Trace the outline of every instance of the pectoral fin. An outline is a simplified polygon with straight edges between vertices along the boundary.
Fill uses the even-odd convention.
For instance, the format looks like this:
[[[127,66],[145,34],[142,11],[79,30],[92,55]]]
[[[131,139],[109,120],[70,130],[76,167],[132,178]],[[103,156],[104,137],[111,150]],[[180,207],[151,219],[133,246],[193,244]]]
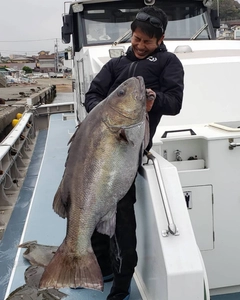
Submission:
[[[142,122],[132,126],[131,126],[124,128],[119,129],[118,134],[118,139],[121,140],[125,141],[125,142],[130,144],[133,145],[135,144],[136,139],[138,139],[139,134],[141,131],[140,127],[144,126],[144,123]]]
[[[118,133],[118,136],[119,140],[122,140],[126,142],[127,143],[129,143],[128,136],[127,138],[126,130],[121,128]]]

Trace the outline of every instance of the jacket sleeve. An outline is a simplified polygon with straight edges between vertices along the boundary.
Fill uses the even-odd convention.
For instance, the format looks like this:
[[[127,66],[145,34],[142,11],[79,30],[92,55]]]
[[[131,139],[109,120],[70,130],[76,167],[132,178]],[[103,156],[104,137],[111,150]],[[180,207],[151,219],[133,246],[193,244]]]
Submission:
[[[178,58],[174,54],[170,53],[159,79],[160,90],[156,94],[156,99],[154,103],[154,111],[163,115],[175,115],[179,113],[181,109],[182,105],[184,84],[184,72],[182,64]]]
[[[87,112],[89,112],[99,103],[106,98],[111,87],[114,81],[114,75],[112,71],[113,70],[112,65],[112,61],[110,61],[104,65],[100,71],[92,81],[90,85],[90,87],[88,91],[85,95],[85,107]]]

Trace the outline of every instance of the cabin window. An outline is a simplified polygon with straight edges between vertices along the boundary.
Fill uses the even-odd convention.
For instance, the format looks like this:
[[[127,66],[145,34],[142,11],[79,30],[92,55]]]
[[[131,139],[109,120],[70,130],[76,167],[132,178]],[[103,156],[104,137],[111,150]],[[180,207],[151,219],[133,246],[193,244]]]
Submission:
[[[115,3],[111,2],[88,4],[84,4],[84,10],[78,13],[81,20],[75,27],[79,28],[73,34],[78,36],[76,40],[82,41],[82,46],[107,44],[112,43],[125,34],[130,29],[130,25],[139,10],[142,6],[141,3],[133,1],[116,1]],[[186,1],[161,1],[161,8],[167,13],[169,21],[165,35],[165,40],[170,40],[193,39],[204,39],[215,38],[212,36],[212,25],[208,16],[206,10],[201,1]],[[129,37],[123,42],[130,42],[130,37]]]

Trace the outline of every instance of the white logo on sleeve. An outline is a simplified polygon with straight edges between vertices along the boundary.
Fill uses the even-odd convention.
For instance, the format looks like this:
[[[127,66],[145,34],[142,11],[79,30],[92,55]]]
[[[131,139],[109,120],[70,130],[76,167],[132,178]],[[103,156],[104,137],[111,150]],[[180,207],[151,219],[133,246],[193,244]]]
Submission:
[[[147,59],[152,62],[158,61],[157,60],[157,58],[152,56],[149,56]]]

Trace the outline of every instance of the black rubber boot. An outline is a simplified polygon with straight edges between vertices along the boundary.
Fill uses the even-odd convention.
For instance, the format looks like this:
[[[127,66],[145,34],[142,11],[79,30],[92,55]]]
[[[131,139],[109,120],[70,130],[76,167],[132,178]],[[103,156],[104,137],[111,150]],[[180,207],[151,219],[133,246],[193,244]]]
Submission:
[[[126,276],[125,279],[122,275],[121,278],[121,280],[115,280],[115,277],[114,280],[113,285],[111,289],[110,293],[107,298],[107,300],[125,300],[129,299],[130,295],[131,286],[131,282],[132,276]]]

